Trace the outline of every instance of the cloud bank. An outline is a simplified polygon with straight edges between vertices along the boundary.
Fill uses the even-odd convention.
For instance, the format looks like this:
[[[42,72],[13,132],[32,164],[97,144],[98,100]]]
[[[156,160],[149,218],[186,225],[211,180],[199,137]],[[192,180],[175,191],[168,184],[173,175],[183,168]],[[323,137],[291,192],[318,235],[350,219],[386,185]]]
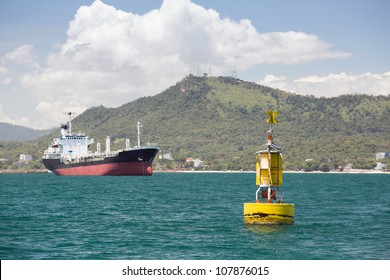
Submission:
[[[302,77],[295,80],[290,80],[283,76],[268,75],[262,80],[258,81],[259,84],[288,91],[306,95],[312,95],[318,97],[335,97],[344,94],[363,94],[361,93],[372,95],[390,95],[390,72],[380,74],[367,73],[356,75],[349,75],[345,73],[331,73],[325,76],[315,76],[317,75]]]
[[[247,18],[237,22],[227,18],[223,18],[214,10],[204,8],[187,0],[164,0],[161,7],[142,15],[121,11],[98,0],[91,5],[80,7],[70,23],[67,32],[67,39],[57,51],[48,55],[46,64],[43,68],[35,60],[33,54],[33,46],[25,45],[4,56],[0,64],[0,83],[9,84],[15,81],[8,68],[10,64],[23,64],[29,69],[17,78],[19,85],[24,91],[33,96],[36,111],[41,117],[39,127],[51,127],[65,120],[62,111],[71,110],[79,114],[89,107],[100,105],[115,107],[143,96],[152,95],[160,92],[189,74],[200,74],[211,71],[213,75],[229,75],[234,67],[239,71],[249,69],[253,66],[263,64],[283,65],[288,64],[299,64],[326,59],[337,59],[349,57],[351,53],[334,50],[332,45],[322,40],[315,35],[301,32],[283,32],[259,33]],[[305,77],[290,83],[284,77],[268,76],[260,83],[299,92],[300,89],[321,90],[322,86],[331,84],[335,77]],[[388,87],[388,73],[380,77]]]

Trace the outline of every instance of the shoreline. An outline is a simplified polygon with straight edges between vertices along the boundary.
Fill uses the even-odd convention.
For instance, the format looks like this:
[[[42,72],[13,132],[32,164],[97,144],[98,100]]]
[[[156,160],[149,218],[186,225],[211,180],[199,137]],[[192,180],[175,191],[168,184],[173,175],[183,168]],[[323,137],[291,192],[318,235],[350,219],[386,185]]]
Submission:
[[[45,173],[49,173],[49,171],[48,170],[36,169],[26,169],[24,170],[0,170],[0,174],[36,174]]]
[[[312,171],[308,172],[302,171],[297,171],[289,170],[283,171],[283,173],[288,174],[386,174],[390,175],[390,171],[367,170],[363,169],[349,169],[351,170],[337,171],[330,171],[326,172],[320,171]],[[155,170],[154,173],[257,173],[253,170],[254,171],[232,170],[200,170]]]
[[[326,172],[320,171],[309,171],[311,172],[300,171],[286,170],[282,173],[289,174],[385,174],[390,175],[390,171],[369,170],[361,169],[347,169],[349,170],[337,171],[330,171]],[[233,170],[154,170],[153,173],[255,173],[255,171]],[[51,173],[47,170],[39,169],[26,169],[24,170],[0,170],[0,174],[34,174]]]
[[[361,169],[349,169],[351,170],[335,171],[330,171],[326,172],[320,171],[311,171],[307,172],[303,171],[289,171],[287,170],[282,172],[285,173],[293,173],[312,174],[390,174],[390,171],[369,170]]]

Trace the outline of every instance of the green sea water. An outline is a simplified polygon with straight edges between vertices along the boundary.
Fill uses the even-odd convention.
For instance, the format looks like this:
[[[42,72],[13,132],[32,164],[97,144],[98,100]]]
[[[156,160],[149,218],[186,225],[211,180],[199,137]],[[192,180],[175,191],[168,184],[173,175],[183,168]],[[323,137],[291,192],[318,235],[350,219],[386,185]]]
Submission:
[[[333,259],[337,260],[356,259],[390,259],[390,176],[379,174],[284,174],[283,194],[284,202],[295,204],[295,225],[249,226],[243,224],[243,202],[254,202],[256,188],[254,173],[155,173],[150,177],[63,177],[50,174],[22,174],[14,175],[0,174],[0,259],[93,259],[129,259],[162,259],[167,260],[182,259],[186,260],[203,259],[273,259],[320,260]]]

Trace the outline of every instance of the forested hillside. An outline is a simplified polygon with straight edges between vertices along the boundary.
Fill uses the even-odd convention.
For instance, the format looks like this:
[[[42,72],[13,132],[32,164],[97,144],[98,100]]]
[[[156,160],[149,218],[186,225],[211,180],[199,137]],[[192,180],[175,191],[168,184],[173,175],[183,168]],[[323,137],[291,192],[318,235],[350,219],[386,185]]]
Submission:
[[[279,123],[275,128],[275,142],[283,148],[285,169],[319,169],[326,170],[350,164],[355,168],[373,168],[375,164],[375,152],[390,150],[390,96],[347,95],[334,98],[317,98],[289,93],[229,77],[197,77],[191,75],[158,95],[141,98],[117,108],[93,107],[74,119],[73,124],[74,132],[81,130],[103,144],[106,136],[111,136],[114,148],[124,147],[125,138],[130,138],[132,146],[136,144],[136,124],[139,120],[143,125],[142,143],[155,143],[160,146],[163,152],[170,150],[175,161],[157,160],[155,165],[161,168],[180,168],[188,157],[201,159],[211,169],[254,170],[255,153],[265,141],[267,127],[266,120],[267,116],[265,112],[270,109],[279,111]],[[51,141],[50,136],[28,144],[30,149],[34,147],[41,153],[47,144]]]

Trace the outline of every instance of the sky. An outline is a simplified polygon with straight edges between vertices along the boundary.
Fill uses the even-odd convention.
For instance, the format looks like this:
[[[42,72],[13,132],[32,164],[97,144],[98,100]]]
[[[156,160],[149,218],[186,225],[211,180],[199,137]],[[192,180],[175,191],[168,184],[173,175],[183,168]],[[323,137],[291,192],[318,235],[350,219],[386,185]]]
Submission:
[[[88,0],[0,0],[0,121],[39,129],[56,127],[67,120],[66,110],[79,114],[93,106],[116,107],[144,96],[152,96],[175,84],[190,74],[197,75],[230,76],[299,94],[320,97],[333,97],[345,94],[363,93],[373,95],[390,95],[390,0],[331,0],[327,1],[305,0],[223,0]]]

